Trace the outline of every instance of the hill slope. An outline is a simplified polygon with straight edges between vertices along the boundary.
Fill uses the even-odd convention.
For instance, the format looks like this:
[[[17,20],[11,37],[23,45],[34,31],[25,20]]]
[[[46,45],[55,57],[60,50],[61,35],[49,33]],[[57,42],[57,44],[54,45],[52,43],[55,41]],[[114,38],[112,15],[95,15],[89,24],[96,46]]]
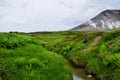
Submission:
[[[34,39],[33,38],[18,34],[12,33],[0,33],[0,80],[51,80],[72,80],[72,73],[70,69],[66,64],[62,56],[56,54],[56,53],[49,51],[41,46],[45,44],[40,40]],[[56,75],[58,76],[55,76]]]
[[[80,68],[84,68],[84,69],[86,72],[86,74],[90,74],[95,77],[96,77],[96,80],[119,80],[120,78],[120,42],[120,30],[111,30],[107,31],[95,32],[90,31],[86,32],[82,31],[80,32],[60,32],[42,33],[36,33],[28,34],[28,35],[44,41],[47,43],[44,46],[47,50],[56,52],[57,53],[62,55],[70,61],[76,66]]]
[[[84,23],[70,30],[77,30],[75,31],[84,30],[101,30],[108,29],[119,28],[120,26],[120,10],[106,10],[102,12],[95,17]]]

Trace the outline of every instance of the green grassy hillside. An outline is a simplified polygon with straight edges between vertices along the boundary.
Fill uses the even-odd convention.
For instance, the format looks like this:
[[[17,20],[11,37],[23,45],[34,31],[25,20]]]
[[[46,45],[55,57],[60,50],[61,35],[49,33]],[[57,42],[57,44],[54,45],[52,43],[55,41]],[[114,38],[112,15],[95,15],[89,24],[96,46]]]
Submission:
[[[0,33],[0,80],[72,80],[72,73],[70,69],[66,64],[62,56],[59,55],[54,52],[49,51],[42,47],[45,43],[43,41],[31,38],[23,35],[12,33]]]
[[[88,32],[84,31],[80,32],[69,32],[71,31],[65,32],[52,32],[30,33],[26,35],[31,36],[43,41],[44,43],[43,47],[50,51],[56,52],[56,53],[61,55],[70,61],[76,66],[79,67],[84,68],[87,74],[92,74],[98,80],[98,79],[103,80],[119,80],[120,78],[120,30],[107,30],[109,31],[91,32],[90,31]]]
[[[97,80],[119,80],[120,78],[120,30],[107,30],[109,31],[104,31],[94,32],[90,31],[86,32],[87,31],[75,32],[70,31],[60,32],[40,32],[24,34],[25,33],[0,33],[0,80],[72,80],[72,72],[70,68],[68,66],[64,59],[65,58],[69,61],[75,66],[81,68],[85,70],[86,74],[90,74],[94,76]]]

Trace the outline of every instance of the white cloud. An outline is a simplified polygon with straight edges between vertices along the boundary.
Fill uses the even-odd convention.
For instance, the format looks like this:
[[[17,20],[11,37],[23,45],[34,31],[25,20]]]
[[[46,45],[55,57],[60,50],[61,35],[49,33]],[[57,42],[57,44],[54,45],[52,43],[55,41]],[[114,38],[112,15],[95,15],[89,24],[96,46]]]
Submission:
[[[88,20],[96,15],[100,12],[106,9],[110,9],[119,8],[118,4],[116,3],[120,2],[120,1],[116,0],[115,1],[111,0],[107,1],[107,0],[106,1],[100,0],[102,1],[94,0],[0,0],[0,31],[23,31],[27,32],[32,31],[45,31],[66,30],[71,28],[79,24],[80,24],[85,21]],[[113,5],[116,4],[116,7]],[[115,3],[112,3],[113,2]]]

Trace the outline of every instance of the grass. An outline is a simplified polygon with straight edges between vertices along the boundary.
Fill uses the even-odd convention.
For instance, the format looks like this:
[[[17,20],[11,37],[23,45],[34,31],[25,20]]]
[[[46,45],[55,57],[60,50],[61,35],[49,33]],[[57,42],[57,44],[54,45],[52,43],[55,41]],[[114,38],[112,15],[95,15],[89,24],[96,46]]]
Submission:
[[[51,80],[72,80],[72,73],[70,69],[66,64],[62,56],[59,55],[54,52],[49,51],[42,47],[44,43],[42,45],[42,41],[40,41],[36,39],[31,38],[23,35],[12,33],[1,33],[0,36],[0,55],[0,80]]]
[[[43,47],[50,51],[56,52],[56,53],[61,55],[66,58],[70,61],[74,63],[76,65],[85,69],[88,74],[92,74],[96,79],[105,80],[119,80],[120,72],[120,63],[119,59],[120,53],[120,42],[119,44],[120,38],[120,30],[116,30],[117,29],[113,30],[109,30],[97,32],[96,31],[94,32],[91,31],[87,32],[73,32],[69,31],[63,32],[59,32],[43,33],[45,32],[39,33],[30,33],[26,35],[31,36],[38,39],[46,42],[44,46]],[[97,42],[95,42],[97,38],[98,38]],[[94,42],[94,46],[93,44]]]
[[[22,33],[0,33],[0,80],[72,80],[72,72],[71,70],[65,62],[64,59],[65,58],[72,62],[75,66],[83,68],[86,72],[86,74],[90,74],[94,76],[97,80],[119,80],[120,78],[120,47],[120,30],[113,29],[115,30],[109,30],[97,32],[96,31],[92,31],[84,32],[85,31],[77,32],[72,31],[54,32],[46,32],[26,33],[28,34]]]

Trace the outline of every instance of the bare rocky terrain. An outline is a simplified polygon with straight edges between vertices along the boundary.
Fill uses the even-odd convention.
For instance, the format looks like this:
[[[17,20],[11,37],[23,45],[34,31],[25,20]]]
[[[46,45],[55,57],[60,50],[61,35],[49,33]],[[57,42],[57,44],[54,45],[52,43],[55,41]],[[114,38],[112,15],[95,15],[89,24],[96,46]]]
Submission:
[[[120,26],[120,10],[106,10],[102,12],[93,18],[88,21],[87,21],[84,23],[70,30],[80,31],[83,30],[81,31],[88,30],[103,30],[110,29],[119,28]]]

